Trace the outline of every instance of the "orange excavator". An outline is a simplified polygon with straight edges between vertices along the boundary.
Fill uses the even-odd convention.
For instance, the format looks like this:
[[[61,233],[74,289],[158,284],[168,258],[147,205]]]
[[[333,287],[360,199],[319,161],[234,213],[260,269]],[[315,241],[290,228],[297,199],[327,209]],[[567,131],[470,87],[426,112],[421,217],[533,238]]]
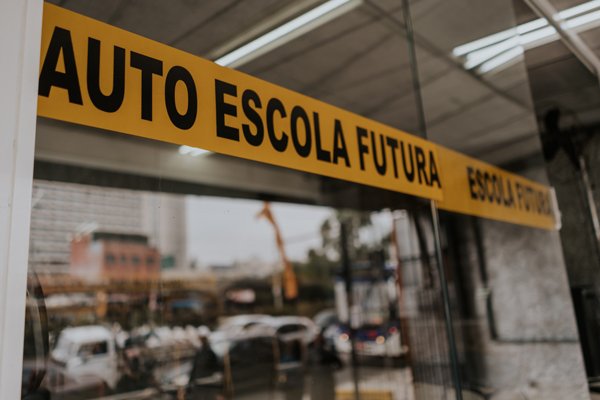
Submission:
[[[298,288],[297,279],[291,263],[287,257],[283,239],[280,228],[271,211],[270,204],[269,202],[264,202],[263,209],[257,214],[257,218],[265,218],[272,226],[275,232],[275,236],[276,242],[284,268],[283,271],[283,291],[286,300],[295,300],[298,296]],[[274,278],[274,287],[276,286],[275,281],[275,275]]]

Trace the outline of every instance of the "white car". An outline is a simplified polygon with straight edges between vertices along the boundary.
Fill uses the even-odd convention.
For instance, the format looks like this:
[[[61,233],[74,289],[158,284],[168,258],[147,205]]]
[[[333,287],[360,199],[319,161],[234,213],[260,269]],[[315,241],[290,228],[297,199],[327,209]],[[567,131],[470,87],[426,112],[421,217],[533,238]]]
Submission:
[[[283,341],[289,341],[300,340],[303,344],[308,345],[312,343],[317,337],[319,335],[320,329],[310,318],[298,316],[280,316],[278,317],[272,317],[265,322],[270,326],[275,329],[277,336]]]
[[[243,332],[251,328],[259,326],[271,327],[282,341],[290,341],[299,340],[307,345],[313,342],[320,332],[319,328],[310,318],[298,316],[282,316],[274,317],[262,314],[249,314],[231,317],[226,320],[219,326],[218,331],[223,332],[232,333]]]
[[[63,374],[77,382],[96,380],[104,382],[109,388],[115,388],[120,376],[118,369],[118,357],[116,352],[114,335],[108,328],[97,325],[65,328],[60,334],[56,346],[51,354],[53,364],[60,369]]]
[[[232,332],[243,331],[255,325],[268,325],[271,318],[273,318],[268,315],[262,314],[246,314],[242,315],[234,316],[228,318],[219,325],[218,329],[219,331]]]

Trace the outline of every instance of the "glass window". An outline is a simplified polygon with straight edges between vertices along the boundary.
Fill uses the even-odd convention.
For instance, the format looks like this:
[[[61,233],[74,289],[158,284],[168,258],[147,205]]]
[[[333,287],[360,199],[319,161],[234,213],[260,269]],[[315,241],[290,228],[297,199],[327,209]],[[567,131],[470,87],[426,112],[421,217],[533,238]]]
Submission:
[[[103,341],[103,342],[88,343],[81,345],[78,351],[78,355],[83,357],[90,356],[105,355],[108,351],[108,347],[107,342]]]
[[[115,255],[111,253],[107,253],[105,257],[105,261],[107,265],[111,266],[115,264],[116,260],[116,259]]]
[[[319,100],[310,112],[278,100],[271,85],[262,99],[250,89],[211,81],[199,90],[223,94],[222,121],[201,101],[196,116],[214,122],[216,130],[185,128],[191,114],[181,114],[192,98],[189,77],[170,60],[158,61],[116,46],[96,48],[93,35],[83,39],[92,55],[76,59],[84,102],[110,108],[119,97],[119,78],[108,79],[123,66],[125,79],[138,79],[142,105],[127,111],[153,130],[152,118],[175,120],[181,132],[169,143],[117,132],[129,130],[129,124],[112,124],[115,132],[39,117],[31,219],[29,279],[41,289],[29,294],[23,374],[29,394],[50,393],[52,399],[146,398],[150,399],[283,398],[323,400],[354,398],[417,399],[510,399],[514,398],[579,399],[589,395],[558,233],[480,217],[486,206],[452,212],[443,207],[443,202],[404,193],[409,181],[433,181],[460,168],[452,163],[434,179],[423,167],[433,159],[410,147],[410,162],[396,136],[401,130],[536,180],[547,183],[526,68],[513,46],[515,28],[536,20],[514,18],[519,7],[506,0],[388,1],[264,1],[80,2],[54,0],[55,4]],[[277,162],[287,162],[276,146],[290,146],[312,157],[322,175],[255,161],[255,148],[232,157],[189,146],[195,137],[215,134],[214,140],[267,141]],[[342,132],[360,153],[356,164],[371,163],[378,178],[386,173],[399,179],[391,190],[329,177],[334,158],[345,165],[341,144],[320,142],[327,130]],[[327,103],[377,122],[368,130],[319,117]],[[280,33],[301,22],[303,28],[237,60],[235,50],[270,32]],[[145,91],[151,86],[172,93],[164,115],[158,113],[156,99]],[[473,42],[500,33],[500,46],[472,55]],[[593,294],[588,286],[581,294],[587,315],[593,315]],[[487,185],[472,179],[471,186],[496,189],[499,183],[488,178]],[[442,190],[444,196],[458,192],[461,185],[451,183]],[[75,88],[52,87],[67,100]],[[92,60],[99,58],[97,71],[79,64]],[[106,124],[115,113],[105,110],[100,119]],[[300,127],[310,134],[300,141]],[[57,54],[69,53],[66,43]]]

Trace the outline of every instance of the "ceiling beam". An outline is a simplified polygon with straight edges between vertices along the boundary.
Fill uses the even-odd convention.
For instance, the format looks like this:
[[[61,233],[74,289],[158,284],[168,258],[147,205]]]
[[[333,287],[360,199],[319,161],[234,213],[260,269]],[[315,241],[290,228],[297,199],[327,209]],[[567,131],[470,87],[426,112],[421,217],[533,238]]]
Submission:
[[[511,95],[483,78],[473,71],[465,70],[460,61],[452,57],[446,52],[440,49],[433,43],[415,30],[414,35],[415,46],[437,58],[442,62],[458,71],[468,76],[478,83],[509,102],[514,104],[526,110],[530,109],[530,106],[517,97]],[[377,13],[383,17],[383,21],[389,28],[394,30],[399,33],[402,37],[406,38],[406,33],[404,24],[389,13],[378,4],[372,0],[365,0],[365,4],[374,12]]]
[[[563,28],[564,20],[560,17],[558,12],[548,0],[524,0],[527,5],[540,17],[546,19],[551,26],[555,28],[561,40],[573,53],[592,73],[596,78],[600,78],[600,60],[596,55],[583,41],[575,31]]]

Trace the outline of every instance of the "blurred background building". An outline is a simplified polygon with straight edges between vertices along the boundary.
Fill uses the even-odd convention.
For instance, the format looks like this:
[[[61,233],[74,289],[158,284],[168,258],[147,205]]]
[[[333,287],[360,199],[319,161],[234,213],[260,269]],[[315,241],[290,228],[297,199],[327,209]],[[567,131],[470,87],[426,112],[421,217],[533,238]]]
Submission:
[[[119,234],[134,234],[147,236],[149,243],[157,248],[161,255],[160,265],[162,269],[181,270],[189,268],[186,253],[186,206],[184,197],[162,193],[153,193],[39,180],[35,180],[33,190],[33,204],[31,218],[31,243],[29,251],[31,268],[38,272],[51,273],[67,273],[69,269],[71,249],[70,244],[74,236],[97,231],[104,231]]]

